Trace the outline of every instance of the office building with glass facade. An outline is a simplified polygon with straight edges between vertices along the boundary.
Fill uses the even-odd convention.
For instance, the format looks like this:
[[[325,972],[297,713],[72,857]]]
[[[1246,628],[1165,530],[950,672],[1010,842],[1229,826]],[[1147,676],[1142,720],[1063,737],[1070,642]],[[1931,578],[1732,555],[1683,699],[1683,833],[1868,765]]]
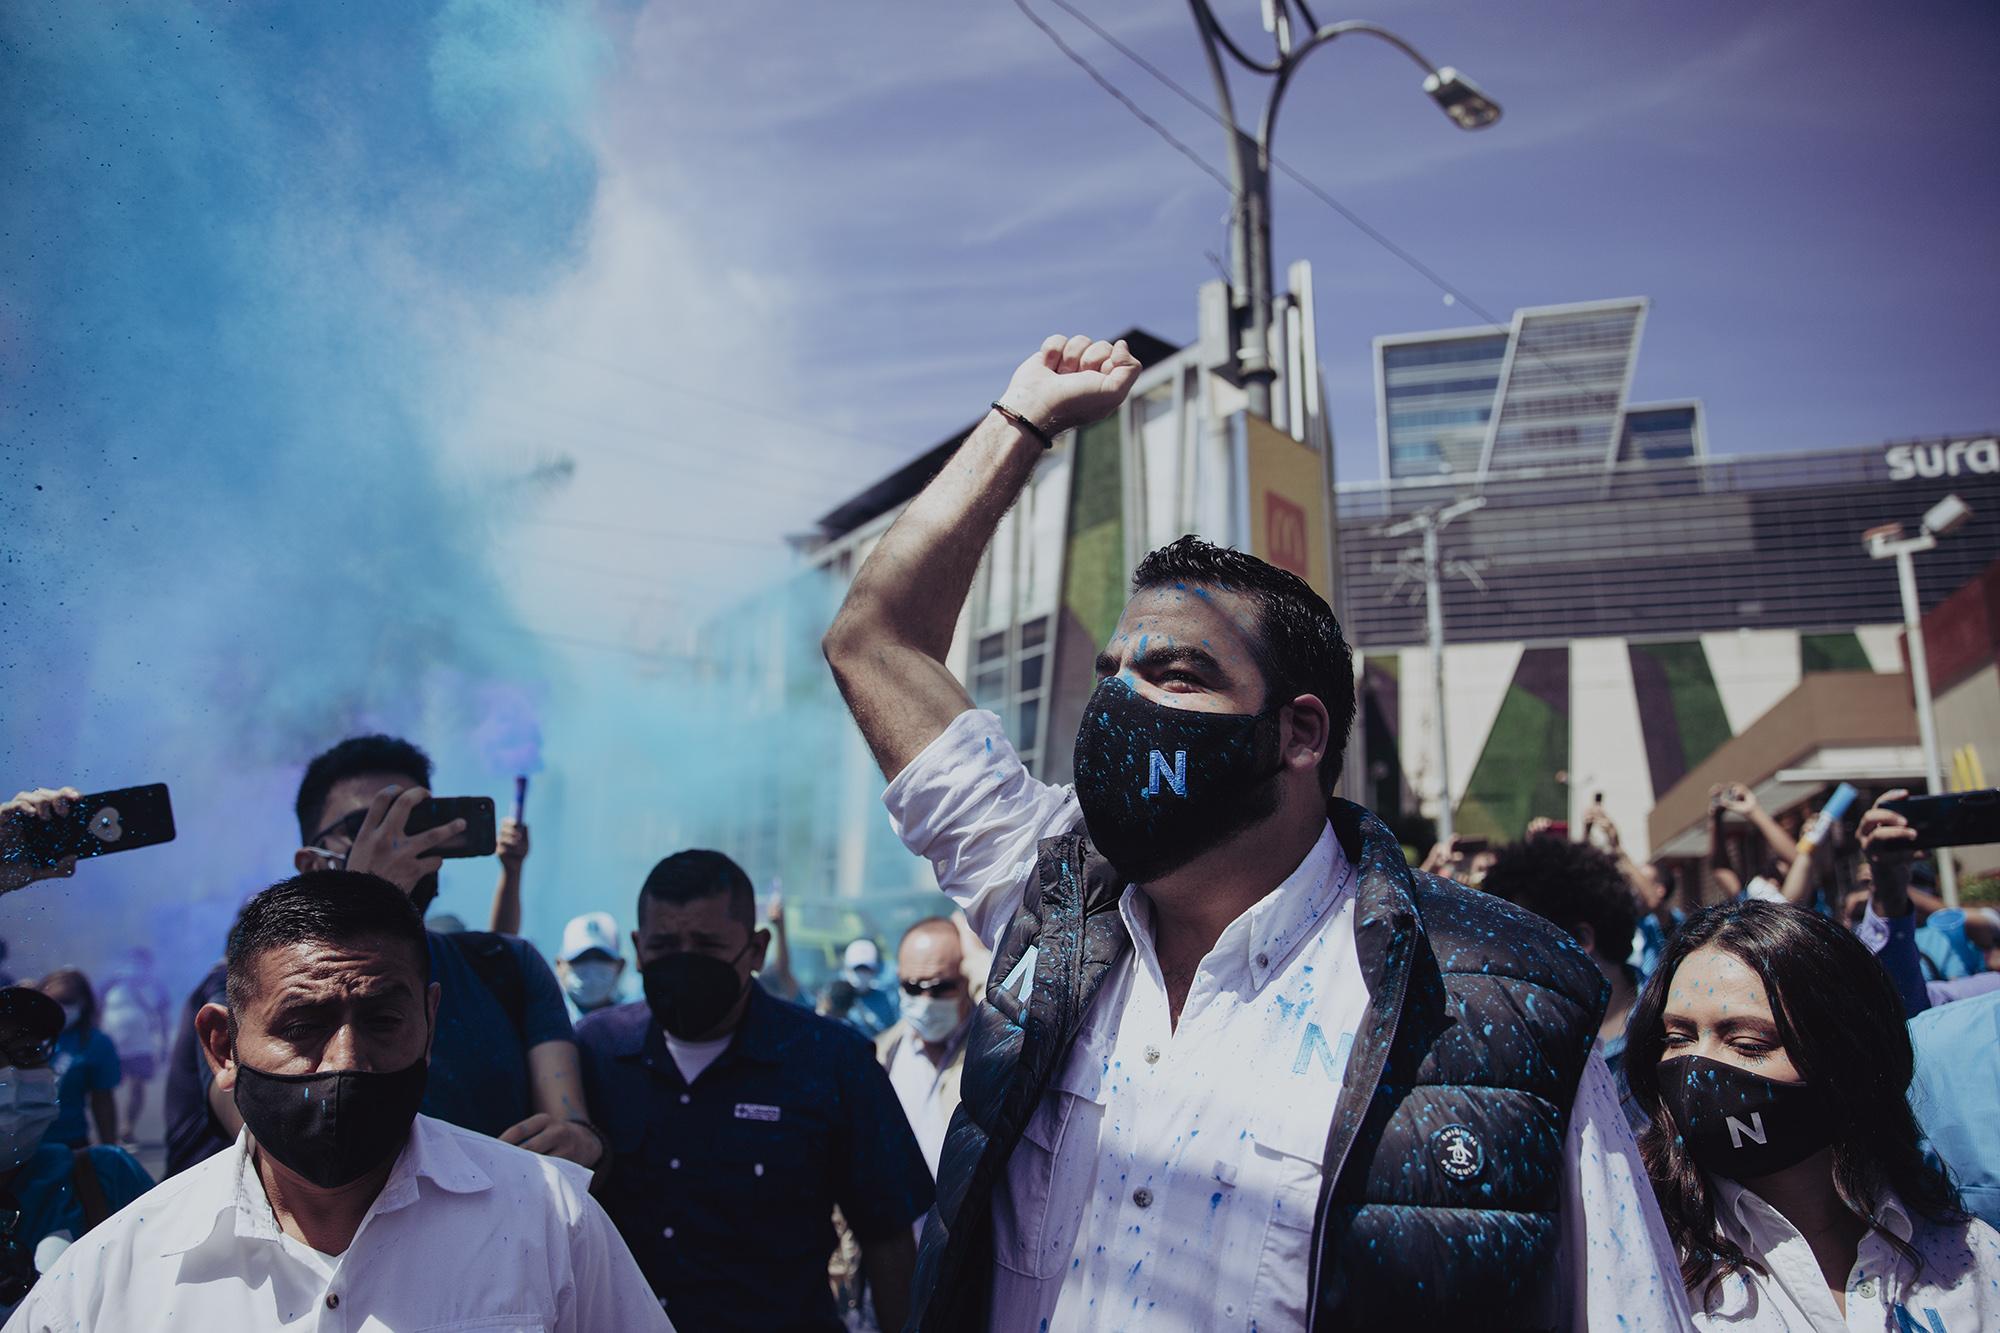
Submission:
[[[1642,297],[1518,310],[1507,329],[1493,327],[1378,337],[1375,342],[1378,426],[1383,476],[1395,480],[1435,477],[1463,478],[1554,466],[1611,466],[1630,458],[1688,457],[1702,452],[1699,403],[1630,406],[1627,400],[1647,305]]]

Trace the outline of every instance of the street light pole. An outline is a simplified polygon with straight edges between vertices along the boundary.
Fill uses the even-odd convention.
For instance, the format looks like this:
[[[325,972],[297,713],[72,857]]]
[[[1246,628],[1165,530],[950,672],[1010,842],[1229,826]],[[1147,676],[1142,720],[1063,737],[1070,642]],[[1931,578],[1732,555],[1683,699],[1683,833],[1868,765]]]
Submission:
[[[1238,314],[1234,351],[1237,373],[1245,389],[1251,414],[1272,420],[1272,383],[1277,373],[1271,354],[1272,309],[1274,304],[1270,193],[1271,143],[1277,110],[1294,71],[1312,51],[1348,33],[1369,35],[1395,46],[1426,71],[1424,89],[1462,130],[1482,129],[1499,119],[1500,107],[1452,68],[1434,66],[1406,40],[1380,25],[1359,20],[1318,25],[1303,0],[1265,0],[1266,23],[1276,43],[1276,59],[1260,61],[1230,38],[1206,0],[1189,0],[1216,90],[1219,113],[1229,133],[1232,204],[1230,234],[1231,305]],[[1225,52],[1246,70],[1274,79],[1253,138],[1238,121],[1222,58]],[[1295,6],[1310,35],[1294,44],[1292,11]]]
[[[1939,537],[1960,528],[1970,517],[1971,509],[1955,495],[1946,497],[1924,515],[1919,533],[1906,537],[1899,522],[1864,532],[1863,540],[1871,557],[1895,559],[1904,619],[1913,691],[1929,792],[1935,796],[1945,791],[1913,555],[1936,548]],[[1940,848],[1936,860],[1940,892],[1948,908],[1958,908],[1959,900],[1955,863],[1948,848]]]
[[[1437,822],[1438,840],[1448,846],[1455,833],[1455,821],[1450,788],[1450,771],[1444,671],[1444,647],[1439,560],[1438,522],[1424,524],[1422,529],[1426,603],[1426,623],[1434,696],[1434,749],[1440,785],[1439,813]]]
[[[1385,537],[1403,536],[1413,532],[1421,534],[1420,553],[1405,553],[1421,559],[1426,601],[1426,626],[1431,668],[1434,706],[1433,747],[1439,786],[1437,841],[1449,843],[1455,832],[1446,719],[1446,696],[1444,662],[1444,639],[1441,579],[1447,569],[1440,553],[1439,532],[1454,519],[1485,505],[1484,497],[1472,497],[1444,507],[1424,510],[1381,531]],[[1461,573],[1483,588],[1475,565],[1452,561],[1449,572]]]

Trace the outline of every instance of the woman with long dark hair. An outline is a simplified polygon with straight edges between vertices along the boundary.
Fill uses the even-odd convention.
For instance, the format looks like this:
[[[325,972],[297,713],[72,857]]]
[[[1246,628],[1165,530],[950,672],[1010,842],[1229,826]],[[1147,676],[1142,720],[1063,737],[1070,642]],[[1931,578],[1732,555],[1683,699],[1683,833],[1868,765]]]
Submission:
[[[121,1081],[121,1065],[114,1042],[97,1026],[98,1002],[88,977],[76,967],[62,967],[41,979],[38,988],[63,1007],[64,1029],[56,1041],[48,1064],[58,1074],[59,1114],[44,1140],[80,1149],[91,1142],[85,1112],[87,1103],[101,1143],[116,1146],[120,1143],[116,1103],[112,1093]]]
[[[1634,1008],[1627,1034],[1626,1068],[1633,1097],[1651,1120],[1639,1144],[1679,1257],[1698,1327],[1767,1330],[2000,1330],[2000,1234],[1965,1213],[1953,1185],[1925,1160],[1906,1097],[1914,1063],[1900,1000],[1879,964],[1850,932],[1814,913],[1789,905],[1750,901],[1713,906],[1686,921]]]

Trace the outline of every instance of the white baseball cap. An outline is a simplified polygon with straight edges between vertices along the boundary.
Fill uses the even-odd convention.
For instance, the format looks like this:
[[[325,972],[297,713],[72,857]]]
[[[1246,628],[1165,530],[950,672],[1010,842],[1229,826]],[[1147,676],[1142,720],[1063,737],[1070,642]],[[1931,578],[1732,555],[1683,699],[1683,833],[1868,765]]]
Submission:
[[[882,960],[878,946],[871,940],[863,938],[855,940],[847,946],[844,955],[844,966],[849,969],[865,968],[880,972]]]
[[[572,918],[564,928],[561,951],[558,955],[560,961],[571,961],[583,954],[594,950],[603,952],[613,959],[620,957],[615,919],[607,912],[592,912]]]

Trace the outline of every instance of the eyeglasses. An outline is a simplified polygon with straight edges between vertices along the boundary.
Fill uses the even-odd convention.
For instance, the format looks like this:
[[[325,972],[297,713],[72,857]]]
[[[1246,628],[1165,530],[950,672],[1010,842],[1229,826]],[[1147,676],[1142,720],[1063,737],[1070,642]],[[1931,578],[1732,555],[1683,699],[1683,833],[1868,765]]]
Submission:
[[[932,980],[917,980],[905,979],[900,982],[901,989],[905,995],[915,998],[930,996],[941,998],[949,998],[958,994],[963,984],[962,980],[957,978],[944,978]]]
[[[324,858],[332,869],[345,869],[348,851],[331,849],[324,845],[329,838],[344,838],[350,848],[365,822],[367,812],[366,808],[353,811],[326,827],[309,839],[303,849]]]

